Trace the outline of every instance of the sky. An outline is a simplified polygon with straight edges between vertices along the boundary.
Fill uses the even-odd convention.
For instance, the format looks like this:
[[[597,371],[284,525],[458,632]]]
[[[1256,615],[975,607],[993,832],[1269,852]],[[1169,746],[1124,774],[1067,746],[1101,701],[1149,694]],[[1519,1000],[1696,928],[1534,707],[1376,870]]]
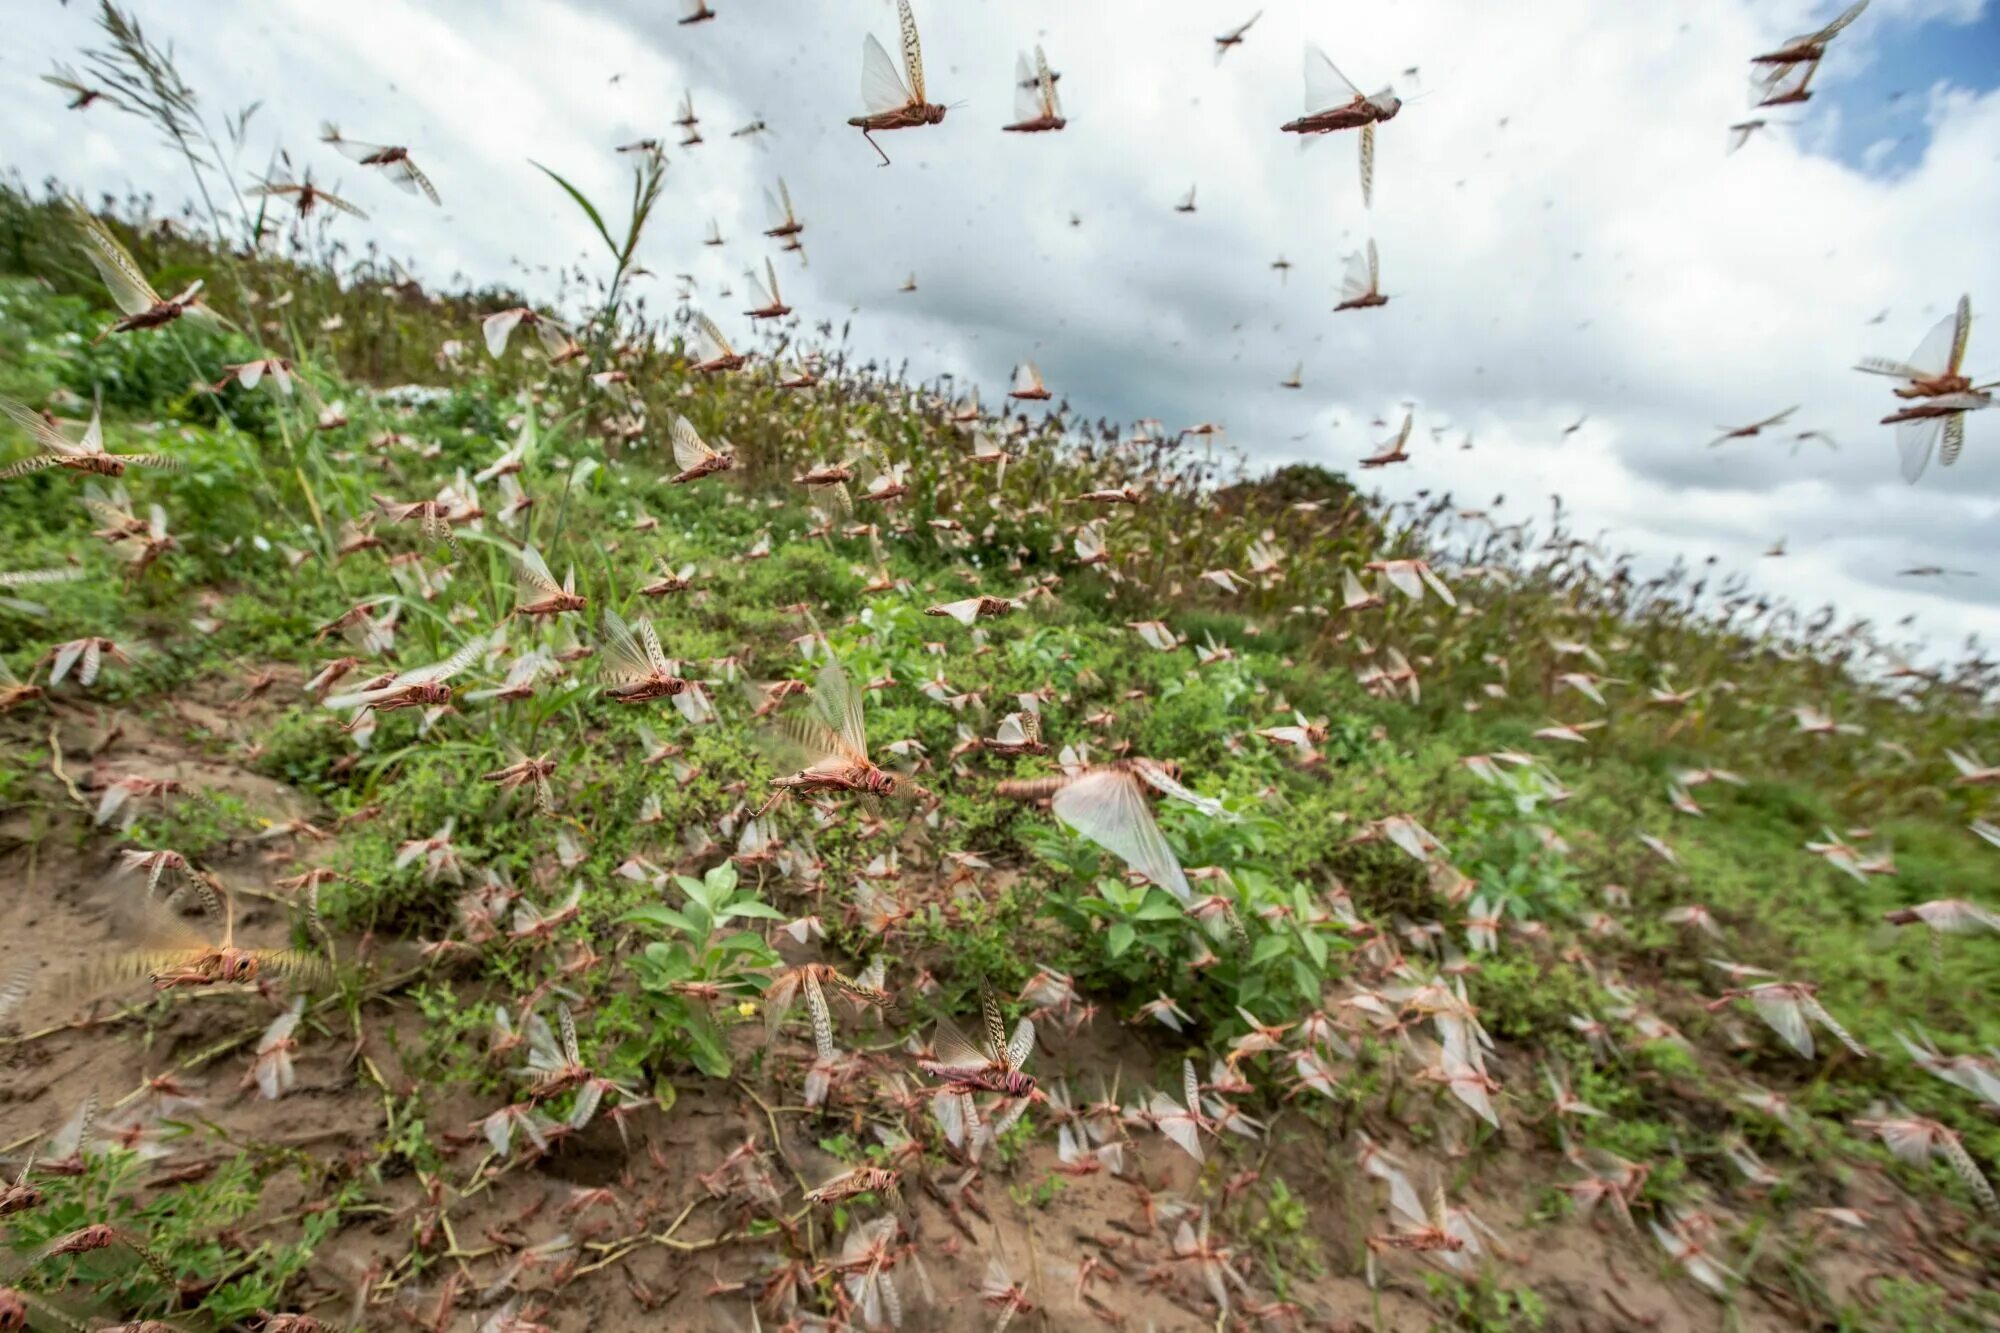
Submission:
[[[1361,6],[1270,0],[1241,45],[1217,62],[1212,40],[1258,7],[1146,0],[915,0],[932,100],[950,105],[943,124],[877,136],[894,163],[885,169],[855,129],[864,35],[895,49],[895,8],[884,0],[710,0],[716,20],[680,27],[678,0],[213,1],[201,7],[137,0],[129,6],[157,40],[172,40],[211,120],[261,99],[235,176],[247,184],[280,146],[372,215],[335,224],[354,247],[371,241],[435,281],[457,272],[548,296],[551,268],[579,260],[602,272],[589,226],[529,159],[550,165],[617,210],[629,189],[616,145],[650,136],[668,141],[668,189],[641,261],[656,274],[652,304],[671,304],[674,272],[697,275],[697,303],[748,342],[744,272],[770,254],[761,193],[782,175],[805,222],[808,265],[778,254],[784,298],[808,319],[849,320],[860,352],[972,379],[997,406],[1016,361],[1034,358],[1055,394],[1084,416],[1218,422],[1256,469],[1304,460],[1343,470],[1394,500],[1427,490],[1513,518],[1542,517],[1559,491],[1578,529],[1638,555],[1642,569],[1712,556],[1773,594],[1890,622],[1910,614],[1933,652],[1951,652],[1969,632],[2000,639],[2000,411],[1972,415],[1962,458],[1906,486],[1896,466],[1887,382],[1852,371],[1860,355],[1906,356],[1965,293],[1975,309],[1969,373],[2000,379],[2000,338],[1980,316],[2000,302],[2000,0],[1877,0],[1839,37],[1805,105],[1751,113],[1748,57],[1816,28],[1841,7],[1815,0],[1690,0],[1675,6],[1410,0]],[[89,4],[20,0],[0,66],[7,116],[0,165],[94,195],[137,188],[175,205],[190,192],[184,164],[141,123],[98,106],[76,114],[37,76],[96,40]],[[1302,112],[1306,43],[1319,45],[1368,92],[1392,82],[1407,104],[1380,132],[1373,208],[1363,208],[1351,132],[1305,148],[1277,127]],[[324,118],[355,138],[407,145],[444,195],[441,209],[404,194],[316,142]],[[1045,47],[1071,124],[1057,134],[1007,135],[1016,50]],[[1334,313],[1345,257],[1372,237],[1380,247],[1384,308]],[[1414,404],[1413,462],[1365,474],[1352,469],[1399,419]],[[1717,433],[1798,405],[1782,433],[1710,448]],[[679,149],[674,109],[691,91],[705,143]],[[1769,124],[1729,154],[1728,126],[1756,114]],[[1921,564],[1974,572],[1972,577],[1901,578]],[[772,132],[749,140],[728,133],[760,117]],[[712,217],[728,243],[701,245]],[[1302,361],[1303,389],[1279,386]],[[1192,185],[1198,211],[1173,210]]]

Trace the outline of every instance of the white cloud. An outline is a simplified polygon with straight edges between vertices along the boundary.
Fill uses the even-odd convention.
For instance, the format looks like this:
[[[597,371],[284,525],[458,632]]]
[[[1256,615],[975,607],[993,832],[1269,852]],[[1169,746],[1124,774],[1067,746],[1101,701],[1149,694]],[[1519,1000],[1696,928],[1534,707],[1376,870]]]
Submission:
[[[1746,58],[1834,12],[1828,3],[1631,6],[1552,0],[1533,9],[1442,0],[1389,7],[1276,4],[1218,68],[1208,39],[1237,18],[1133,0],[976,6],[917,0],[933,99],[956,103],[942,125],[880,136],[895,165],[883,170],[855,130],[862,34],[893,35],[892,8],[717,0],[717,21],[681,29],[655,0],[495,4],[458,19],[383,0],[222,6],[195,32],[172,5],[139,5],[148,24],[174,37],[215,111],[262,96],[273,133],[376,215],[350,234],[422,259],[422,271],[508,280],[510,258],[558,267],[588,252],[594,237],[529,157],[622,207],[624,166],[610,147],[647,134],[670,138],[674,102],[692,86],[707,143],[671,153],[669,193],[645,261],[656,273],[697,272],[707,293],[763,256],[758,189],[783,173],[808,223],[809,269],[782,268],[788,300],[808,319],[852,317],[863,354],[977,376],[993,402],[1013,361],[1032,354],[1055,389],[1083,413],[1220,421],[1257,462],[1304,458],[1350,469],[1406,397],[1447,442],[1418,431],[1413,465],[1370,476],[1398,495],[1447,488],[1522,516],[1560,489],[1585,530],[1658,560],[1715,553],[1769,590],[1892,620],[1913,609],[1941,642],[1993,623],[2000,505],[2000,411],[1975,421],[1964,458],[1907,489],[1897,476],[1881,384],[1849,370],[1860,353],[1905,354],[1964,291],[1980,312],[2000,301],[1990,220],[2000,215],[2000,95],[1932,88],[1922,161],[1890,180],[1817,155],[1843,72],[1865,64],[1872,24],[1977,17],[1973,0],[1880,0],[1842,39],[1796,141],[1765,134],[1728,157],[1724,127],[1745,117]],[[43,7],[25,18],[0,82],[15,111],[9,154],[31,179],[51,171],[85,188],[185,193],[176,163],[135,122],[100,111],[69,116],[32,75],[89,36],[86,15]],[[1299,111],[1303,41],[1317,41],[1368,88],[1419,65],[1421,92],[1381,134],[1374,211],[1361,209],[1352,135],[1301,152],[1276,126]],[[404,198],[312,142],[322,116],[360,136],[411,142],[447,199],[444,211]],[[1058,69],[1071,127],[1057,136],[1005,136],[1014,50],[1038,40]],[[1387,308],[1332,315],[1343,255],[1371,233],[1381,246]],[[1796,426],[1830,430],[1842,450],[1756,441],[1709,450],[1713,430],[1797,404]],[[1894,570],[1925,562],[1978,569],[1982,578],[1914,587]],[[776,130],[766,150],[727,134],[756,115]],[[1973,335],[1974,369],[1996,363],[1985,325]],[[711,214],[731,242],[719,252],[699,245]],[[1190,183],[1199,185],[1199,213],[1170,211]],[[1281,251],[1297,265],[1284,285],[1267,265]],[[715,303],[726,328],[743,329],[733,300]],[[1276,386],[1303,357],[1306,389]],[[1782,532],[1791,556],[1759,558]]]

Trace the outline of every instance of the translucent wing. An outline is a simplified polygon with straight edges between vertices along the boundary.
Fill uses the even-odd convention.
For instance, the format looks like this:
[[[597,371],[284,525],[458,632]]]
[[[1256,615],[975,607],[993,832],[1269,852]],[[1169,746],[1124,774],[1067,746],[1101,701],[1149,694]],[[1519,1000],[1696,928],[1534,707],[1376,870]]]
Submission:
[[[1954,415],[1950,417],[1924,417],[1899,422],[1896,426],[1896,442],[1902,474],[1906,482],[1914,484],[1927,468],[1930,457],[1946,427],[1946,422],[1957,422],[1962,432],[1963,415]]]
[[[910,105],[914,100],[887,52],[871,32],[864,39],[862,85],[862,101],[865,112],[871,115],[894,111]]]
[[[387,146],[352,140],[340,135],[337,128],[330,124],[323,124],[321,138],[350,160],[359,163],[384,151]]]
[[[1033,392],[1043,387],[1039,371],[1032,362],[1023,362],[1017,369],[1015,377],[1015,391],[1020,392]]]
[[[1040,95],[1040,84],[1034,71],[1029,64],[1025,53],[1017,53],[1015,74],[1014,113],[1017,122],[1032,120],[1042,114]]]
[[[1791,995],[1781,992],[1760,991],[1751,996],[1753,1004],[1760,1016],[1789,1045],[1804,1058],[1811,1059],[1814,1053],[1814,1042],[1801,1004]]]
[[[513,332],[525,314],[525,310],[515,309],[488,316],[483,322],[483,336],[490,355],[497,358],[503,355]]]
[[[1044,110],[1048,115],[1060,117],[1061,113],[1059,99],[1055,84],[1054,76],[1050,70],[1044,53],[1038,44],[1035,50],[1036,62],[1036,77]]]
[[[484,636],[476,636],[469,640],[447,659],[414,670],[397,677],[397,685],[441,682],[463,671],[485,653],[488,645]]]
[[[695,316],[695,329],[704,360],[716,360],[736,355],[733,348],[721,331],[707,315],[698,312]]]
[[[839,738],[846,758],[866,762],[867,748],[862,701],[859,693],[836,659],[829,659],[819,672],[812,695],[814,711],[819,720]]]
[[[921,104],[927,100],[919,34],[908,0],[898,0],[902,50],[908,86],[913,102]]]
[[[1369,288],[1371,292],[1379,290],[1379,260],[1376,243],[1371,236],[1367,244],[1366,250],[1367,272]]]
[[[650,679],[653,674],[651,666],[639,642],[625,622],[614,612],[607,609],[602,619],[606,638],[601,656],[601,669],[607,678],[618,684],[630,684]]]
[[[766,274],[770,301],[772,305],[782,304],[779,285],[775,275],[775,269],[768,255],[766,261]]]
[[[38,447],[48,453],[76,456],[90,451],[71,442],[45,420],[42,416],[10,398],[0,397],[0,412],[34,439]],[[98,434],[102,428],[96,428]]]
[[[1954,363],[1954,348],[1959,341],[1960,315],[1957,311],[1941,320],[1926,336],[1909,358],[1909,365],[1920,370],[1927,376],[1937,376],[1949,373]],[[1964,313],[1969,331],[1969,301],[1962,298],[1959,310]]]
[[[412,187],[423,194],[435,205],[442,205],[439,194],[425,173],[412,161],[406,158],[391,166],[390,175],[392,182],[407,189]]]
[[[1414,601],[1421,601],[1424,594],[1424,586],[1413,565],[1406,561],[1397,561],[1388,563],[1381,572],[1397,590]]]
[[[1858,0],[1854,4],[1816,34],[1812,34],[1807,40],[1823,43],[1829,40],[1840,32],[1865,10],[1870,0]]]
[[[1372,207],[1372,184],[1374,172],[1375,146],[1375,123],[1371,121],[1361,127],[1359,158],[1361,184],[1365,207]]]
[[[1174,1102],[1173,1098],[1162,1092],[1155,1092],[1152,1096],[1149,1112],[1163,1135],[1180,1147],[1198,1162],[1206,1160],[1200,1138],[1199,1126],[1190,1113]]]
[[[1372,283],[1368,256],[1360,250],[1348,255],[1341,293],[1343,301],[1361,300],[1372,292]]]
[[[684,470],[690,470],[718,456],[714,450],[704,442],[684,416],[676,415],[671,427],[671,437],[673,452],[677,465]]]
[[[523,546],[516,554],[516,585],[524,596],[560,594],[563,590],[554,578],[537,550],[531,546]]]
[[[940,1016],[934,1032],[932,1047],[937,1064],[948,1068],[975,1070],[985,1068],[990,1061],[955,1022],[948,1017]]]
[[[1305,111],[1309,114],[1333,109],[1346,104],[1361,96],[1359,89],[1341,73],[1326,54],[1317,46],[1307,45],[1304,58],[1305,94]]]
[[[1089,773],[1056,792],[1050,807],[1059,819],[1083,836],[1112,852],[1184,904],[1194,898],[1183,871],[1148,809],[1136,777],[1121,769],[1105,769]]]
[[[116,305],[128,316],[141,313],[160,303],[160,299],[127,251],[98,220],[79,204],[72,204],[72,210],[86,243],[86,253],[108,288]]]

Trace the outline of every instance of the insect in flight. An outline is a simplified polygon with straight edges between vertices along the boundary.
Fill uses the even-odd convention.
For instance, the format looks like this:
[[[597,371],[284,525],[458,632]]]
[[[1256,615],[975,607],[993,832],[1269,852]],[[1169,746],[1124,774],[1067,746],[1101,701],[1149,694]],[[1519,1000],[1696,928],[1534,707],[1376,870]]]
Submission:
[[[999,797],[1020,800],[1049,799],[1051,812],[1076,832],[1107,850],[1186,905],[1194,899],[1182,866],[1160,831],[1145,800],[1147,788],[1182,801],[1212,818],[1226,816],[1221,803],[1194,793],[1179,782],[1176,767],[1143,758],[1124,758],[1105,765],[1091,765],[1080,752],[1065,746],[1060,759],[1065,772],[1062,776],[1001,782],[995,789]]]
[[[683,470],[669,479],[670,484],[681,484],[698,480],[712,474],[732,469],[736,462],[734,452],[727,449],[718,450],[704,441],[684,416],[676,416],[671,429],[672,445],[676,463]]]
[[[197,300],[204,281],[197,279],[172,299],[163,298],[153,289],[129,253],[81,203],[71,201],[71,212],[86,242],[85,251],[124,316],[93,339],[93,346],[112,334],[159,327],[185,316],[228,322]]]
[[[697,358],[690,363],[690,370],[698,374],[712,374],[739,369],[748,361],[747,355],[737,353],[725,336],[707,315],[697,312],[694,316],[694,339],[697,349]]]
[[[1012,399],[1038,401],[1050,399],[1052,395],[1044,383],[1038,369],[1032,361],[1025,361],[1017,367],[1013,387],[1008,396]]]
[[[44,417],[12,399],[0,395],[0,412],[34,440],[39,451],[0,470],[0,480],[55,467],[83,473],[116,477],[132,466],[177,470],[180,461],[165,455],[137,454],[114,454],[104,450],[101,417],[96,409],[81,440],[72,443]]]
[[[606,610],[603,617],[605,640],[600,667],[606,681],[606,695],[622,703],[639,703],[675,696],[690,688],[690,683],[680,675],[679,664],[666,658],[651,620],[643,617],[629,625],[613,611]]]
[[[746,270],[745,277],[755,298],[760,302],[759,306],[744,313],[753,320],[783,317],[791,312],[791,307],[785,304],[782,298],[773,265],[767,255],[766,260],[766,274],[768,285],[760,283],[753,272]]]
[[[838,661],[830,658],[821,669],[810,694],[812,710],[810,719],[793,715],[780,720],[792,739],[817,757],[802,770],[770,780],[773,793],[756,812],[760,815],[789,793],[806,794],[849,792],[888,797],[895,794],[904,781],[875,765],[868,756],[862,697]],[[923,790],[910,782],[913,792]]]
[[[1054,80],[1041,47],[1037,45],[1034,52],[1034,63],[1031,67],[1025,54],[1017,54],[1015,105],[1015,122],[1002,127],[1007,132],[1034,133],[1062,130],[1066,124],[1058,98]]]
[[[861,129],[865,138],[881,157],[883,167],[891,162],[871,136],[876,132],[942,123],[948,109],[944,105],[927,103],[921,51],[917,27],[908,0],[898,0],[904,73],[900,76],[892,60],[871,32],[864,38],[862,92],[865,114],[850,118],[848,123]]]
[[[441,200],[430,180],[411,158],[408,148],[404,146],[371,144],[343,137],[337,126],[326,121],[321,128],[321,139],[359,165],[379,168],[396,187],[410,194],[421,193],[435,205],[441,205]]]
[[[1360,170],[1364,206],[1371,206],[1375,148],[1375,125],[1393,119],[1403,105],[1390,85],[1371,95],[1363,95],[1316,46],[1308,46],[1304,58],[1306,115],[1283,124],[1282,131],[1310,135],[1354,128],[1361,129]]]
[[[1261,17],[1262,11],[1258,10],[1247,21],[1213,39],[1215,46],[1215,62],[1219,65],[1224,56],[1233,48],[1242,44],[1248,31]]]
[[[307,218],[321,203],[364,221],[368,215],[350,202],[315,185],[309,170],[296,182],[285,170],[279,170],[245,191],[248,195],[287,199],[292,202],[300,219]]]
[[[1038,1086],[1034,1077],[1021,1070],[1036,1045],[1034,1022],[1024,1016],[1009,1033],[996,997],[982,989],[981,999],[983,1044],[976,1046],[949,1017],[939,1016],[933,1041],[934,1058],[917,1062],[920,1069],[944,1081],[949,1089],[959,1092],[983,1091],[1019,1098],[1033,1097]]]
[[[242,947],[235,944],[233,898],[213,874],[190,870],[181,880],[181,885],[165,899],[145,898],[139,904],[141,932],[148,936],[147,947],[117,955],[90,974],[95,984],[145,975],[158,990],[252,982],[265,973],[297,976],[309,980],[322,980],[329,974],[324,960],[298,950]],[[190,897],[207,917],[212,934],[197,930],[180,915],[179,908]]]
[[[1341,294],[1343,299],[1334,307],[1335,311],[1372,308],[1386,305],[1389,299],[1379,291],[1379,260],[1375,241],[1370,237],[1365,252],[1356,252],[1349,256]]]

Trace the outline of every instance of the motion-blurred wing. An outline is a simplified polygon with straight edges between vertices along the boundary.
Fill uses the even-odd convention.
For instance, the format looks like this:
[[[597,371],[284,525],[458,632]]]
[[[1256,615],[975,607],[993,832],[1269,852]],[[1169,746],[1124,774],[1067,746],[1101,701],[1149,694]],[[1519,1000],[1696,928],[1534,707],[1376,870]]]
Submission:
[[[690,470],[715,457],[715,451],[703,441],[685,417],[677,415],[672,423],[670,434],[675,461],[682,470]]]
[[[1085,775],[1058,791],[1050,802],[1053,813],[1075,831],[1113,853],[1184,904],[1194,898],[1181,866],[1147,808],[1137,778],[1123,770],[1107,769]]]
[[[160,303],[160,299],[129,254],[101,223],[80,204],[72,204],[73,213],[86,243],[86,254],[109,290],[115,304],[127,315],[139,314]]]
[[[1963,415],[1954,415],[1950,417],[1924,417],[1899,422],[1896,426],[1896,442],[1902,474],[1906,482],[1914,484],[1927,468],[1931,455],[1946,427],[1947,422],[1957,422],[1962,432]]]
[[[1959,343],[1960,313],[1955,312],[1940,321],[1926,336],[1909,358],[1908,364],[1922,371],[1926,377],[1948,374],[1953,363],[1954,349]],[[1965,314],[1969,327],[1969,302],[1962,299],[1959,310]]]
[[[1343,301],[1359,300],[1369,295],[1372,289],[1369,262],[1366,254],[1359,250],[1348,256],[1341,291]]]
[[[1323,50],[1313,45],[1307,45],[1304,56],[1305,110],[1308,114],[1335,109],[1361,96],[1359,89],[1340,72]]]
[[[812,695],[815,714],[840,740],[847,758],[865,762],[868,754],[862,703],[859,693],[837,660],[830,658],[819,672]]]

